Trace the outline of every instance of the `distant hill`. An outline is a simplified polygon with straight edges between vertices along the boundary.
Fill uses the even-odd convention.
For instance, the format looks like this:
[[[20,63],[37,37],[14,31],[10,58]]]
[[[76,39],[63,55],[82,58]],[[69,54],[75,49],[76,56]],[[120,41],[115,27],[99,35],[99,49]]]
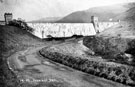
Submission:
[[[61,17],[45,17],[47,18],[42,18],[38,20],[29,21],[29,22],[34,23],[50,23],[55,22],[61,19]]]
[[[124,21],[134,21],[135,19],[135,7],[134,7],[130,9],[125,12],[124,12],[121,14],[115,17],[115,19],[120,19]]]
[[[80,11],[74,12],[68,15],[61,19],[62,20],[56,21],[59,23],[87,23],[91,22],[91,16],[94,16],[92,15],[99,17],[99,21],[109,21],[109,19],[114,19],[111,21],[117,21],[118,19],[123,20],[132,19],[132,17],[134,18],[135,16],[132,15],[135,13],[135,3],[125,3],[123,4],[118,4],[110,6],[106,6],[98,7],[91,8],[87,10],[83,11]]]

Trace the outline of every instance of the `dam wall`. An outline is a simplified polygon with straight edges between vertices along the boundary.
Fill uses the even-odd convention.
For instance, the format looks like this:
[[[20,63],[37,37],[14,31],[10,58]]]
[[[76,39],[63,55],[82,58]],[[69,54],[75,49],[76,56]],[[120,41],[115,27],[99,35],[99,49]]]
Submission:
[[[41,38],[47,38],[48,35],[50,35],[54,37],[69,37],[73,35],[81,35],[86,36],[95,35],[96,33],[95,28],[92,23],[28,23],[28,26],[32,27],[34,29],[34,33],[33,34]],[[99,32],[101,32],[106,29],[118,23],[116,22],[101,22],[100,24],[99,22],[98,28]]]

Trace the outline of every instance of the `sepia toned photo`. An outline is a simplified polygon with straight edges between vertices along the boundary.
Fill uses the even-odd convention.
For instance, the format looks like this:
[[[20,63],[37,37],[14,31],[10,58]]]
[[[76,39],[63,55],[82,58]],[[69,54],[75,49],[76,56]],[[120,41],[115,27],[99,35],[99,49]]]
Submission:
[[[0,0],[0,87],[135,87],[135,0]]]

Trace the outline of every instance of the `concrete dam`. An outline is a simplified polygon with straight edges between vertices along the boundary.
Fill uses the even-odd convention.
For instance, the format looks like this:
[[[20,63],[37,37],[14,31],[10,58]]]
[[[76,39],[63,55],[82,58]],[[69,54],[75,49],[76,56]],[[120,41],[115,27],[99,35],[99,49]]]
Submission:
[[[73,35],[81,35],[86,36],[95,35],[96,33],[95,27],[94,27],[93,23],[28,23],[28,26],[32,27],[34,30],[33,34],[41,38],[47,38],[48,35],[50,35],[54,37],[69,37]],[[113,26],[114,25],[118,24],[118,22],[99,22],[98,27],[97,25],[97,29],[100,33],[101,32],[108,28]]]

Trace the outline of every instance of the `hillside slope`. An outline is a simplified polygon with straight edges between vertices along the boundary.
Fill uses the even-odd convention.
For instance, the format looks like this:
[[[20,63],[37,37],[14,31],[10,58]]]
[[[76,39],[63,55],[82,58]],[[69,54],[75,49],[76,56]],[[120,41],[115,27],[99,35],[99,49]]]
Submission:
[[[20,50],[26,49],[27,47],[36,46],[44,44],[40,39],[20,28],[15,27],[11,26],[0,26],[0,80],[1,78],[0,83],[0,87],[15,87],[18,83],[18,79],[17,81],[16,77],[9,69],[6,62],[7,61],[7,57],[8,57],[14,53]]]
[[[134,27],[135,22],[131,21],[133,22],[121,22],[121,23],[106,30],[100,33],[95,36],[91,37],[92,36],[86,37],[84,39],[84,45],[85,45],[95,52],[97,54],[103,56],[103,58],[110,59],[110,60],[112,59],[117,62],[126,63],[130,65],[133,65],[134,66],[135,59],[134,55],[135,51],[134,52],[135,48],[135,25]]]
[[[0,31],[1,29],[0,35],[1,35],[0,39],[0,43],[2,48],[1,47],[2,50],[0,51],[5,52],[12,49],[22,46],[32,46],[33,44],[33,46],[42,42],[40,42],[41,40],[39,38],[27,32],[26,31],[16,27],[10,26],[0,26]]]
[[[125,15],[126,16],[133,17],[131,16],[133,14],[134,13],[129,13],[128,10],[134,11],[132,10],[131,9],[135,7],[135,5],[134,5],[135,3],[125,3],[127,4],[120,4],[109,6],[96,7],[92,8],[89,9],[84,11],[80,11],[74,12],[66,16],[62,19],[56,22],[60,23],[64,22],[65,23],[87,23],[91,22],[91,16],[94,16],[92,15],[99,17],[99,21],[109,21],[109,19],[114,19],[111,21],[117,21],[118,19],[123,20],[124,20],[125,16],[124,19],[123,16]],[[124,14],[127,14],[128,15],[126,15]],[[130,15],[129,14],[132,14]]]
[[[124,12],[121,14],[115,17],[115,19],[120,19],[124,21],[134,21],[135,19],[135,7],[131,8],[125,12]]]

